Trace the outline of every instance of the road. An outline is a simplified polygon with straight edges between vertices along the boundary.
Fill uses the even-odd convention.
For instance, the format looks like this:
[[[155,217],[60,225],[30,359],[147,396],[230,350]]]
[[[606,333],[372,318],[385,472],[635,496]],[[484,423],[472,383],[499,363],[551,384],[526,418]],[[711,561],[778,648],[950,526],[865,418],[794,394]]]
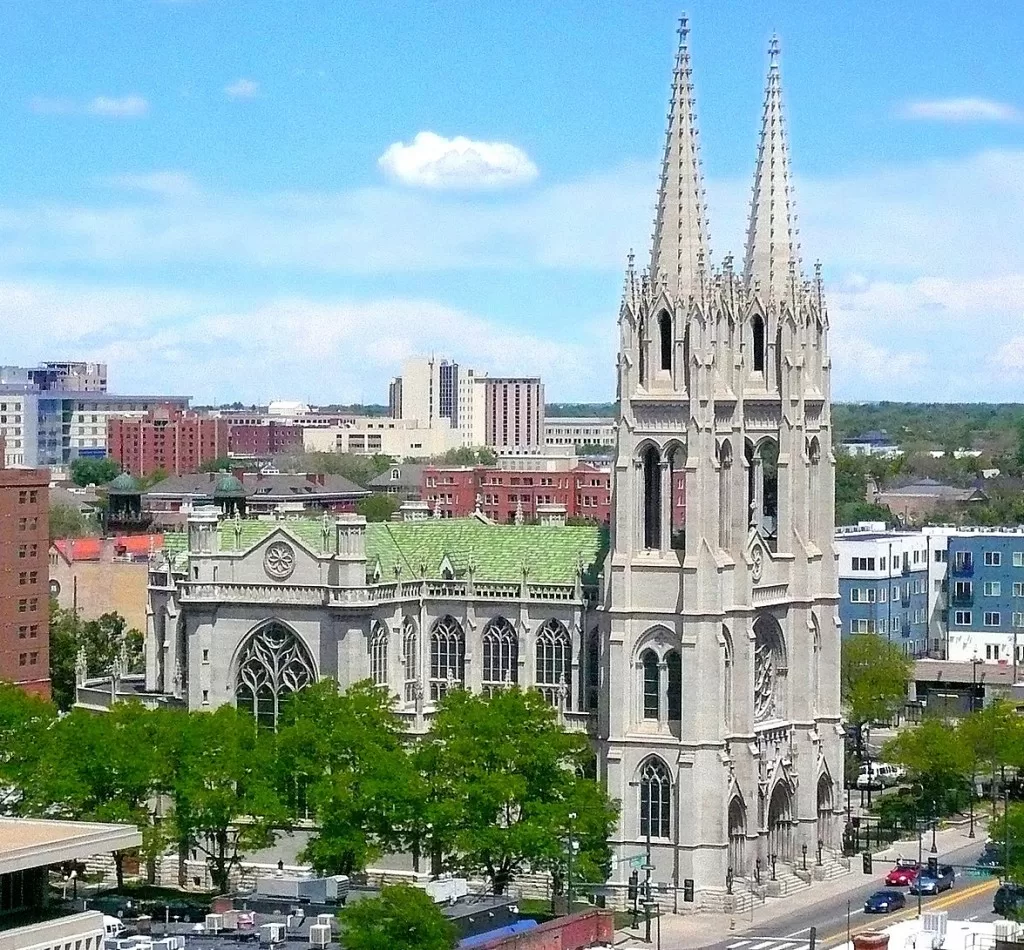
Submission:
[[[864,901],[870,894],[884,886],[884,875],[893,865],[880,866],[876,861],[877,876],[862,876],[865,883],[841,897],[834,897],[795,911],[759,928],[756,934],[743,933],[714,945],[717,950],[807,950],[810,926],[816,927],[818,950],[829,950],[846,942],[848,933],[879,928],[917,915],[917,897],[908,893],[906,910],[886,915],[866,915],[863,911]],[[922,898],[922,910],[948,910],[951,918],[962,919],[993,920],[992,900],[999,881],[993,878],[976,878],[958,872],[954,888],[939,895]],[[985,838],[940,856],[940,862],[956,865],[971,865],[979,854]],[[853,874],[860,874],[859,859],[858,864]]]

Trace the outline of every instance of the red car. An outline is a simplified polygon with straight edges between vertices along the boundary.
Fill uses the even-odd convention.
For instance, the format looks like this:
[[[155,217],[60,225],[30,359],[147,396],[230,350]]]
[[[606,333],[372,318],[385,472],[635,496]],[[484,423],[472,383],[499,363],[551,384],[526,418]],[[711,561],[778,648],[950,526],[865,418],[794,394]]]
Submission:
[[[908,886],[917,878],[920,868],[916,861],[907,859],[898,859],[895,866],[887,875],[884,882],[888,886]]]

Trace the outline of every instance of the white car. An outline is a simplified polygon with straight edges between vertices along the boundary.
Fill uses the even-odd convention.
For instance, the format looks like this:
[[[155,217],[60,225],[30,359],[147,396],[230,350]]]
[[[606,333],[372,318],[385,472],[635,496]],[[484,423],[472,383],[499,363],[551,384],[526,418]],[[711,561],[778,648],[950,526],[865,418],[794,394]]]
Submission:
[[[880,762],[872,762],[861,766],[856,782],[856,788],[861,789],[880,789],[895,786],[905,777],[905,770],[898,766]]]

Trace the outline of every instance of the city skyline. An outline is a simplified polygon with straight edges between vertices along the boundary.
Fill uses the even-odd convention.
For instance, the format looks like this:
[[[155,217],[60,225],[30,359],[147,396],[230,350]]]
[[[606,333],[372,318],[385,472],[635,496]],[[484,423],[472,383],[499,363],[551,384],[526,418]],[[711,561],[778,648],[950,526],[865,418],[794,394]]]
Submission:
[[[252,8],[196,2],[68,4],[48,17],[18,8],[0,45],[0,107],[6,112],[0,319],[8,330],[5,362],[32,364],[60,349],[111,364],[113,391],[187,391],[203,402],[295,397],[317,402],[384,402],[388,380],[409,355],[433,351],[501,374],[540,374],[552,401],[605,401],[614,397],[615,328],[626,251],[648,246],[664,106],[677,6],[660,2],[640,21],[628,8],[561,7],[544,13],[473,8],[448,17],[420,5],[394,12],[357,4],[343,15],[329,5]],[[1019,314],[1024,94],[1013,57],[1022,29],[1004,3],[962,18],[958,4],[872,14],[794,5],[689,5],[714,263],[741,253],[770,35],[779,32],[802,243],[823,260],[832,329],[836,399],[1013,399],[1024,371],[1024,333]],[[963,333],[982,319],[987,333]]]

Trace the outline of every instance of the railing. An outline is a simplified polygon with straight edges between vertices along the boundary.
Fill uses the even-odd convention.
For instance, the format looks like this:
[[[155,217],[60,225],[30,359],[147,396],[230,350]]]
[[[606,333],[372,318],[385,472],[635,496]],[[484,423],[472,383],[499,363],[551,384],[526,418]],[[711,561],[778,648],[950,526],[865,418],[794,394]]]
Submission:
[[[203,602],[268,603],[280,603],[306,605],[320,605],[326,603],[328,596],[328,589],[318,585],[259,584],[203,582],[186,581],[181,584],[182,601]],[[330,590],[331,600],[335,600],[335,595],[352,592],[346,591]]]
[[[549,584],[527,584],[527,595],[530,600],[569,601],[574,600],[576,595],[574,587],[569,585]]]
[[[973,558],[961,561],[954,559],[949,568],[950,573],[955,576],[973,576]]]
[[[973,592],[966,592],[958,593],[954,591],[949,598],[951,606],[972,606],[974,602],[974,597]]]
[[[514,583],[491,582],[474,584],[474,596],[485,599],[511,600],[518,599],[521,595],[521,585]]]

